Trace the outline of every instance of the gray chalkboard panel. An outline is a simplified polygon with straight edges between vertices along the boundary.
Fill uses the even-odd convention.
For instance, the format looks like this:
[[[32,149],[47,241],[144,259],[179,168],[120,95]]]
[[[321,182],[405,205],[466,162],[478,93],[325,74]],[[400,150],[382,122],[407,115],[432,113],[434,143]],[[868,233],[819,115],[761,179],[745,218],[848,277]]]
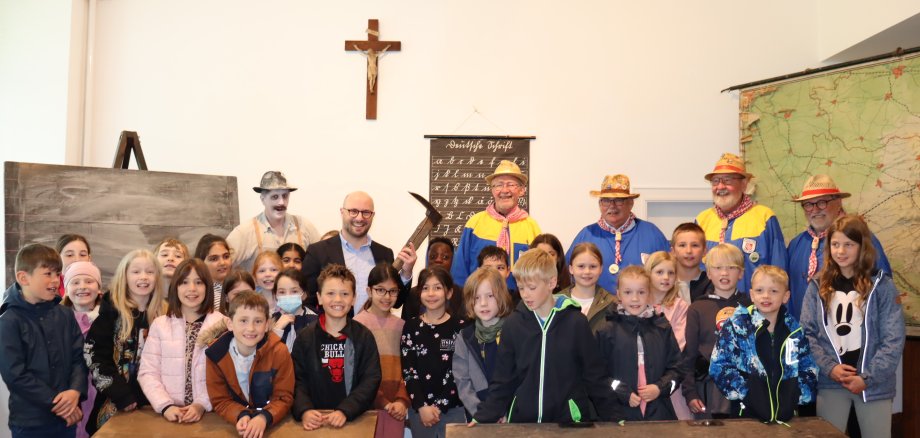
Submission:
[[[4,162],[5,197],[6,277],[10,282],[14,277],[12,271],[16,253],[20,247],[28,243],[42,243],[53,247],[59,236],[70,233],[83,234],[91,243],[93,260],[102,271],[104,281],[108,281],[119,260],[130,250],[144,248],[151,250],[165,237],[177,237],[188,245],[191,252],[199,238],[207,232],[225,236],[239,223],[237,182],[235,177],[11,162]]]
[[[430,237],[447,237],[457,244],[465,223],[472,215],[485,210],[492,201],[491,191],[484,178],[492,173],[501,160],[513,161],[521,168],[523,173],[529,177],[529,143],[535,137],[479,137],[473,136],[447,137],[425,136],[431,138],[430,151],[429,200],[432,204],[443,216],[441,223],[430,232]],[[520,207],[529,211],[529,190],[519,201]]]

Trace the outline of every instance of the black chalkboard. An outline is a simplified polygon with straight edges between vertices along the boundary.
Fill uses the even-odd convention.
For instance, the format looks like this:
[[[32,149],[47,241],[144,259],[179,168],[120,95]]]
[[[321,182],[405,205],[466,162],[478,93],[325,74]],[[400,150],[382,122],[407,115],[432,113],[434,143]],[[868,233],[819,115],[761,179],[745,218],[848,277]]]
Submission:
[[[102,271],[104,282],[110,277],[118,262],[128,252],[139,247],[151,250],[165,237],[175,237],[187,244],[192,252],[202,234],[211,233],[226,236],[239,222],[239,214],[236,177],[26,163],[4,162],[5,195],[5,249],[7,282],[14,278],[12,270],[18,248],[28,243],[41,243],[53,247],[62,234],[74,233],[84,235],[90,242],[93,260]]]
[[[431,139],[429,183],[429,199],[432,204],[443,216],[442,222],[430,232],[429,237],[447,237],[457,244],[466,221],[475,214],[486,209],[492,201],[491,191],[485,180],[486,176],[492,173],[501,160],[508,160],[516,163],[525,175],[530,176],[529,144],[534,137],[454,136],[425,136]],[[529,190],[519,201],[521,208],[529,211]]]

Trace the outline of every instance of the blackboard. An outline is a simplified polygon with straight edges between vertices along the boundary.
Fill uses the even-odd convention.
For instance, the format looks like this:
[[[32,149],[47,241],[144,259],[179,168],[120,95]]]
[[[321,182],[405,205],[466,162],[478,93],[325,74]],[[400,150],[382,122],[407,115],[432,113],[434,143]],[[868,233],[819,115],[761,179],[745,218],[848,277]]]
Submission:
[[[236,177],[10,162],[4,162],[5,195],[5,247],[7,281],[12,282],[15,256],[19,248],[28,243],[41,243],[53,247],[61,235],[71,233],[81,234],[90,241],[93,260],[103,273],[103,281],[107,282],[122,257],[131,250],[141,248],[152,250],[166,236],[176,237],[188,245],[191,253],[202,234],[211,233],[226,236],[239,222],[239,214]]]
[[[513,161],[519,166],[524,174],[530,177],[529,144],[534,137],[425,136],[431,138],[430,149],[429,196],[430,203],[444,216],[442,222],[430,232],[429,237],[447,237],[457,244],[466,222],[471,216],[486,209],[492,202],[491,191],[484,178],[492,173],[501,160]],[[519,201],[520,207],[529,211],[529,190]]]

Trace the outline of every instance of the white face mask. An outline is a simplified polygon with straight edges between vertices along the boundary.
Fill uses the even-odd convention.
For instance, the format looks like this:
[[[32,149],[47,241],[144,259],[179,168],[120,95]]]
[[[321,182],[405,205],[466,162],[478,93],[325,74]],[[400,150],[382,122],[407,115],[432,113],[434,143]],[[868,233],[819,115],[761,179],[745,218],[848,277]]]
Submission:
[[[278,297],[277,306],[282,309],[285,313],[292,314],[296,312],[303,304],[300,296],[296,295],[287,295]]]

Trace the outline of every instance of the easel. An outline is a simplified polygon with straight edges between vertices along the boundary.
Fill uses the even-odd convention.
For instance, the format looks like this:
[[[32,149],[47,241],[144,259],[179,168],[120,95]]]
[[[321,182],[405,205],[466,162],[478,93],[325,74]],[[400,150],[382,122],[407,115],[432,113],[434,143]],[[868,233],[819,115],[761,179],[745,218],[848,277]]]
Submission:
[[[128,169],[130,164],[131,152],[134,151],[139,170],[148,170],[137,132],[133,131],[122,131],[120,135],[115,158],[112,167],[116,169]]]

